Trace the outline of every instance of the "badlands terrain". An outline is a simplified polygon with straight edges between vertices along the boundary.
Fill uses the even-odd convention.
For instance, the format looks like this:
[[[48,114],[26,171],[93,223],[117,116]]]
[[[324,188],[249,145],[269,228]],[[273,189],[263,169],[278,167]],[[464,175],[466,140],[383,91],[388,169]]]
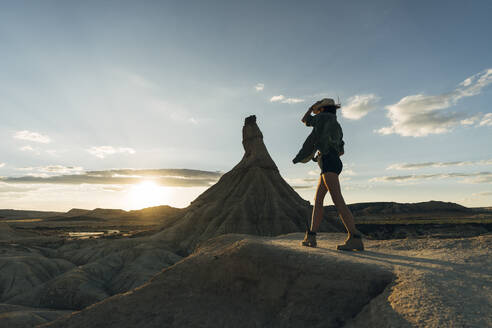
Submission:
[[[30,211],[0,210],[0,327],[325,327],[492,327],[492,262],[490,249],[492,245],[492,212],[490,208],[466,208],[457,204],[434,201],[414,204],[384,203],[350,204],[360,229],[366,235],[364,252],[339,252],[335,246],[346,238],[335,209],[327,205],[317,248],[300,247],[300,241],[312,208],[285,182],[267,151],[255,117],[246,118],[243,130],[244,158],[211,187],[184,209],[161,206],[135,211],[100,209],[90,210],[74,209],[65,213]]]

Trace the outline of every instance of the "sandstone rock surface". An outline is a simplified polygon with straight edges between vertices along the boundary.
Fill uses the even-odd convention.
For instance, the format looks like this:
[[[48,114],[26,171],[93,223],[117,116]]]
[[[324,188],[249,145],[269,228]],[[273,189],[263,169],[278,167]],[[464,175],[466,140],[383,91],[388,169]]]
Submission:
[[[63,315],[69,314],[72,311],[65,311],[37,308],[32,308],[15,305],[5,304],[0,303],[0,326],[8,328],[29,328],[37,326],[44,323],[50,322]]]
[[[82,240],[65,242],[61,240],[38,239],[34,240],[22,238],[16,241],[4,242],[0,243],[0,327],[33,327],[40,324],[52,321],[56,318],[73,310],[78,310],[116,294],[128,291],[145,283],[158,272],[182,259],[163,244],[140,238]]]
[[[303,234],[294,233],[276,237],[260,237],[240,235],[226,235],[212,239],[198,247],[195,253],[163,271],[148,283],[128,293],[116,295],[76,313],[53,322],[44,327],[232,327],[474,327],[492,327],[492,259],[491,255],[492,235],[459,239],[416,239],[381,241],[366,241],[366,252],[338,252],[334,247],[344,239],[344,234],[328,233],[320,235],[317,249],[298,246]]]
[[[291,246],[294,241],[284,244],[285,238],[271,238],[232,234],[214,238],[199,246],[196,252],[153,278],[149,283],[128,293],[109,298],[83,311],[51,324],[46,327],[239,327],[303,327],[307,326],[330,327],[339,326],[356,314],[393,280],[393,273],[385,267],[367,263],[358,263],[347,257],[340,257],[335,254],[323,254]]]

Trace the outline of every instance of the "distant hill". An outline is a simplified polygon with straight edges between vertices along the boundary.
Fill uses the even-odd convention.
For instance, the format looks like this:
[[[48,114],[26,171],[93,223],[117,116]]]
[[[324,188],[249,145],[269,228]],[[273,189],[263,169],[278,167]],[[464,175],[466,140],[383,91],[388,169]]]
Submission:
[[[155,217],[168,216],[174,215],[179,213],[183,210],[181,208],[177,208],[166,205],[160,205],[162,206],[157,206],[145,208],[140,210],[135,210],[127,212],[131,215],[136,215],[140,217],[147,218]]]
[[[172,216],[180,212],[181,208],[176,208],[166,205],[162,205],[138,210],[127,211],[119,209],[109,209],[97,208],[93,210],[81,209],[75,208],[70,210],[65,213],[61,212],[29,211],[24,210],[0,209],[0,220],[31,219],[45,219],[49,221],[79,221],[83,220],[98,221],[104,221],[114,219],[126,219],[139,218],[149,220]]]
[[[55,216],[63,214],[63,212],[45,211],[18,210],[10,209],[0,209],[0,219],[26,219],[43,218]]]
[[[92,221],[96,220],[103,221],[108,221],[118,219],[140,219],[153,220],[172,216],[180,212],[181,208],[176,208],[166,205],[152,207],[136,210],[127,211],[119,209],[111,209],[97,208],[93,210],[80,209],[74,208],[65,213],[60,214],[50,218],[47,220],[54,221]]]
[[[93,210],[77,209],[72,209],[61,216],[66,217],[78,217],[82,216],[87,217],[104,218],[106,219],[115,218],[119,218],[127,216],[128,212],[124,210],[118,209],[109,209],[97,208]]]
[[[185,209],[172,207],[167,205],[151,207],[138,210],[127,211],[119,209],[109,209],[97,208],[93,210],[81,209],[74,208],[65,213],[61,212],[39,211],[4,209],[0,209],[0,219],[7,219],[64,218],[92,218],[109,219],[134,218],[136,217],[148,219],[172,216],[179,213]],[[389,214],[409,214],[441,212],[470,213],[480,211],[488,212],[492,210],[490,207],[474,208],[470,208],[451,202],[436,201],[432,201],[413,203],[381,202],[353,203],[348,205],[352,212],[357,216]],[[333,205],[325,206],[328,211],[337,211]]]
[[[370,215],[393,214],[407,214],[418,213],[441,212],[472,212],[472,209],[463,206],[452,202],[432,201],[427,202],[409,203],[383,202],[359,203],[348,205],[352,212],[353,211],[355,215]]]

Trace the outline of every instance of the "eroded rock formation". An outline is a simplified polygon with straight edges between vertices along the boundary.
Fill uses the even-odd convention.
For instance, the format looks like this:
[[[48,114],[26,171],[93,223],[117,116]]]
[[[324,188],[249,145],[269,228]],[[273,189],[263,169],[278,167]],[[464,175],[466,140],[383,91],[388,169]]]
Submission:
[[[57,328],[156,327],[339,327],[363,308],[372,298],[381,293],[394,277],[392,272],[384,267],[372,264],[361,264],[347,257],[341,258],[334,254],[306,253],[306,249],[300,249],[298,240],[287,240],[287,245],[282,245],[285,236],[274,238],[231,234],[214,238],[201,245],[195,253],[159,274],[147,284],[131,292],[114,296],[82,311],[54,322],[45,327]]]

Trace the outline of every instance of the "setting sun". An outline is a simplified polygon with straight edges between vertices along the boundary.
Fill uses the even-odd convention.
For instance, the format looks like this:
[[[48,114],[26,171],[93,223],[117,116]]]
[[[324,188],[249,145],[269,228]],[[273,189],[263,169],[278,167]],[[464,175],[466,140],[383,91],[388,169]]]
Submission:
[[[131,209],[139,209],[152,206],[156,206],[166,204],[169,200],[171,192],[170,188],[157,185],[154,181],[147,180],[131,187],[129,191],[128,198],[129,204]]]

